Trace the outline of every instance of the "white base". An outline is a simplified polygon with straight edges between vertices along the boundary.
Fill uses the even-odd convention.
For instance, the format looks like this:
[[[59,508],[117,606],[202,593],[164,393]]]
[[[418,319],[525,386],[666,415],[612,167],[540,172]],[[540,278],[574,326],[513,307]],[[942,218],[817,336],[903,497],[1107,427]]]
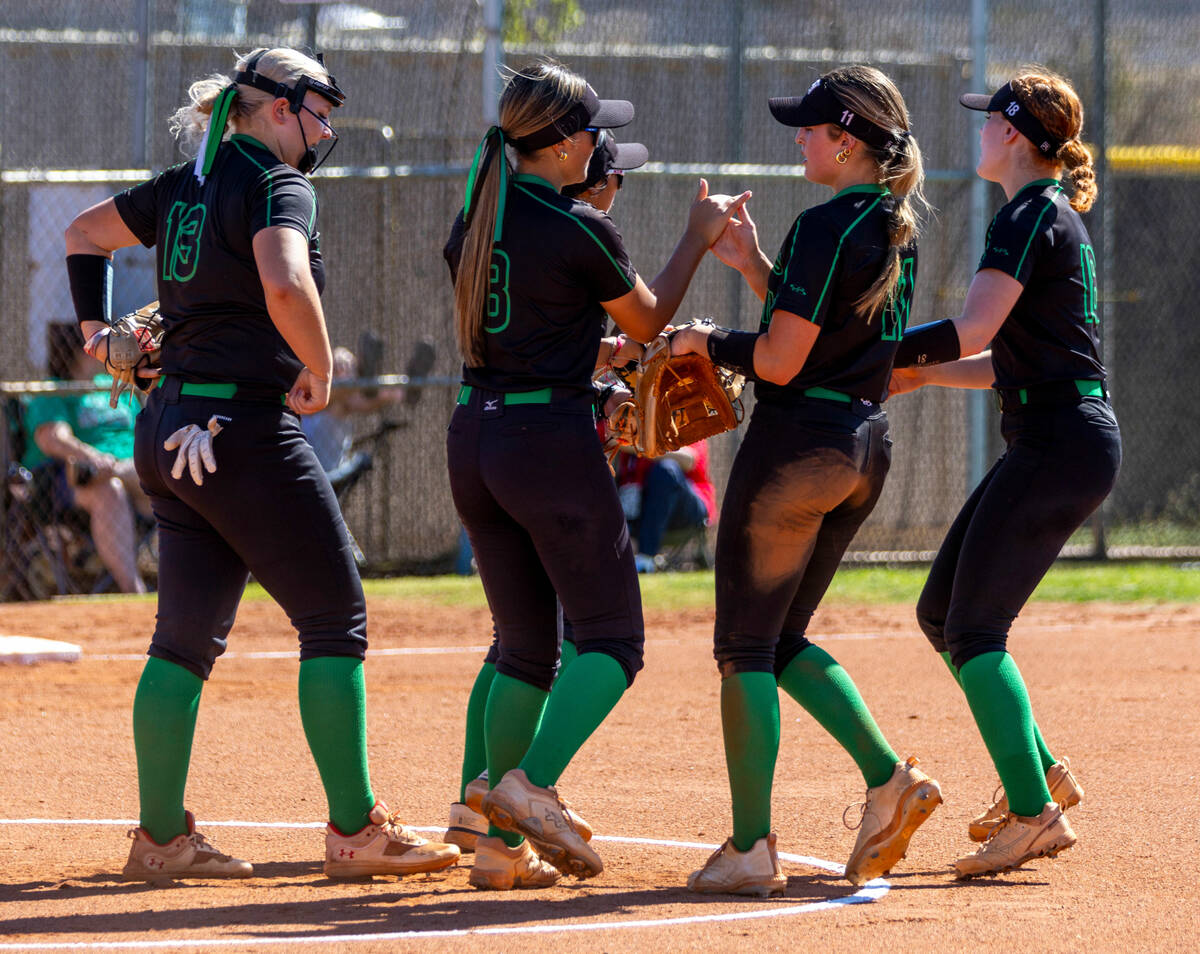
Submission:
[[[78,661],[82,654],[80,646],[62,641],[26,636],[0,636],[0,663],[9,662],[27,664],[46,661],[64,661],[71,662]]]

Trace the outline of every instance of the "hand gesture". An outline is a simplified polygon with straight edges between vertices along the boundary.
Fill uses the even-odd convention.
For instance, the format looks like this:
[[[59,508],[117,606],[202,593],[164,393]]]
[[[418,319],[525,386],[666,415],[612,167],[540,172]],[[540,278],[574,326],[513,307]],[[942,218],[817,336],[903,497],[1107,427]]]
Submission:
[[[287,406],[298,414],[312,414],[321,411],[328,405],[330,394],[330,385],[328,381],[318,376],[308,368],[303,367],[288,394],[286,402]]]
[[[743,271],[752,262],[762,257],[758,243],[756,226],[750,215],[748,205],[743,205],[738,213],[730,218],[724,230],[711,248],[714,255],[725,264],[739,271]]]
[[[696,235],[709,247],[718,239],[732,216],[736,215],[753,193],[747,191],[738,196],[720,195],[709,195],[707,181],[701,177],[696,195],[689,211],[688,231]]]

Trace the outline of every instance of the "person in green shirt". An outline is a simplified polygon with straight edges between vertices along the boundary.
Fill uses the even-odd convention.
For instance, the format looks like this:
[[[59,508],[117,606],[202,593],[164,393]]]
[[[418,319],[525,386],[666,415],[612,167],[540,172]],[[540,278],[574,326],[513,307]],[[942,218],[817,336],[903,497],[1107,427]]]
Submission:
[[[22,464],[32,471],[36,469],[48,473],[53,511],[77,507],[89,514],[93,539],[99,557],[122,592],[147,592],[138,568],[134,509],[138,502],[146,506],[133,466],[134,420],[139,406],[122,402],[114,409],[109,407],[108,392],[112,380],[100,373],[100,364],[77,347],[78,330],[73,325],[52,325],[48,334],[49,376],[61,380],[96,380],[96,391],[28,396],[24,409],[24,427],[29,438]]]

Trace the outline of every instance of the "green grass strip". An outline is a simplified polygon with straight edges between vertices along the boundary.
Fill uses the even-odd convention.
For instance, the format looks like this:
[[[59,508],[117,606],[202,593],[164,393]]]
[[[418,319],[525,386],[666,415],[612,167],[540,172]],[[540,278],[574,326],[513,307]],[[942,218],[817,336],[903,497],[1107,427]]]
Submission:
[[[1129,603],[1200,603],[1200,562],[1111,562],[1097,563],[1062,561],[1051,570],[1033,596],[1033,601],[1082,603],[1091,601]],[[928,572],[927,565],[843,567],[836,576],[824,602],[828,604],[915,604]],[[444,576],[364,580],[364,587],[368,598],[423,602],[445,607],[484,607],[486,603],[479,577]],[[713,602],[713,572],[648,574],[640,578],[644,606],[652,611],[710,607]],[[67,597],[62,602],[111,601],[149,602],[157,598],[153,593],[142,596],[114,594],[96,597]],[[253,583],[246,589],[246,600],[270,599],[260,587]]]

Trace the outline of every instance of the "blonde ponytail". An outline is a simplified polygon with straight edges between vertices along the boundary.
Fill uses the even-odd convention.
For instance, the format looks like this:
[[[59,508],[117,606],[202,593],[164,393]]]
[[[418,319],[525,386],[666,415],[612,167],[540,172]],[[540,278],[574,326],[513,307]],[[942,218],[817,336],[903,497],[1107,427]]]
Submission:
[[[828,85],[845,106],[892,135],[892,145],[878,148],[860,140],[860,145],[875,162],[878,183],[887,187],[895,200],[895,207],[888,223],[889,244],[884,266],[879,276],[855,304],[867,320],[883,309],[896,293],[902,273],[901,250],[919,238],[924,216],[930,208],[923,191],[924,175],[923,159],[917,139],[911,134],[907,107],[897,87],[885,74],[872,67],[856,65],[837,69],[825,76]]]

